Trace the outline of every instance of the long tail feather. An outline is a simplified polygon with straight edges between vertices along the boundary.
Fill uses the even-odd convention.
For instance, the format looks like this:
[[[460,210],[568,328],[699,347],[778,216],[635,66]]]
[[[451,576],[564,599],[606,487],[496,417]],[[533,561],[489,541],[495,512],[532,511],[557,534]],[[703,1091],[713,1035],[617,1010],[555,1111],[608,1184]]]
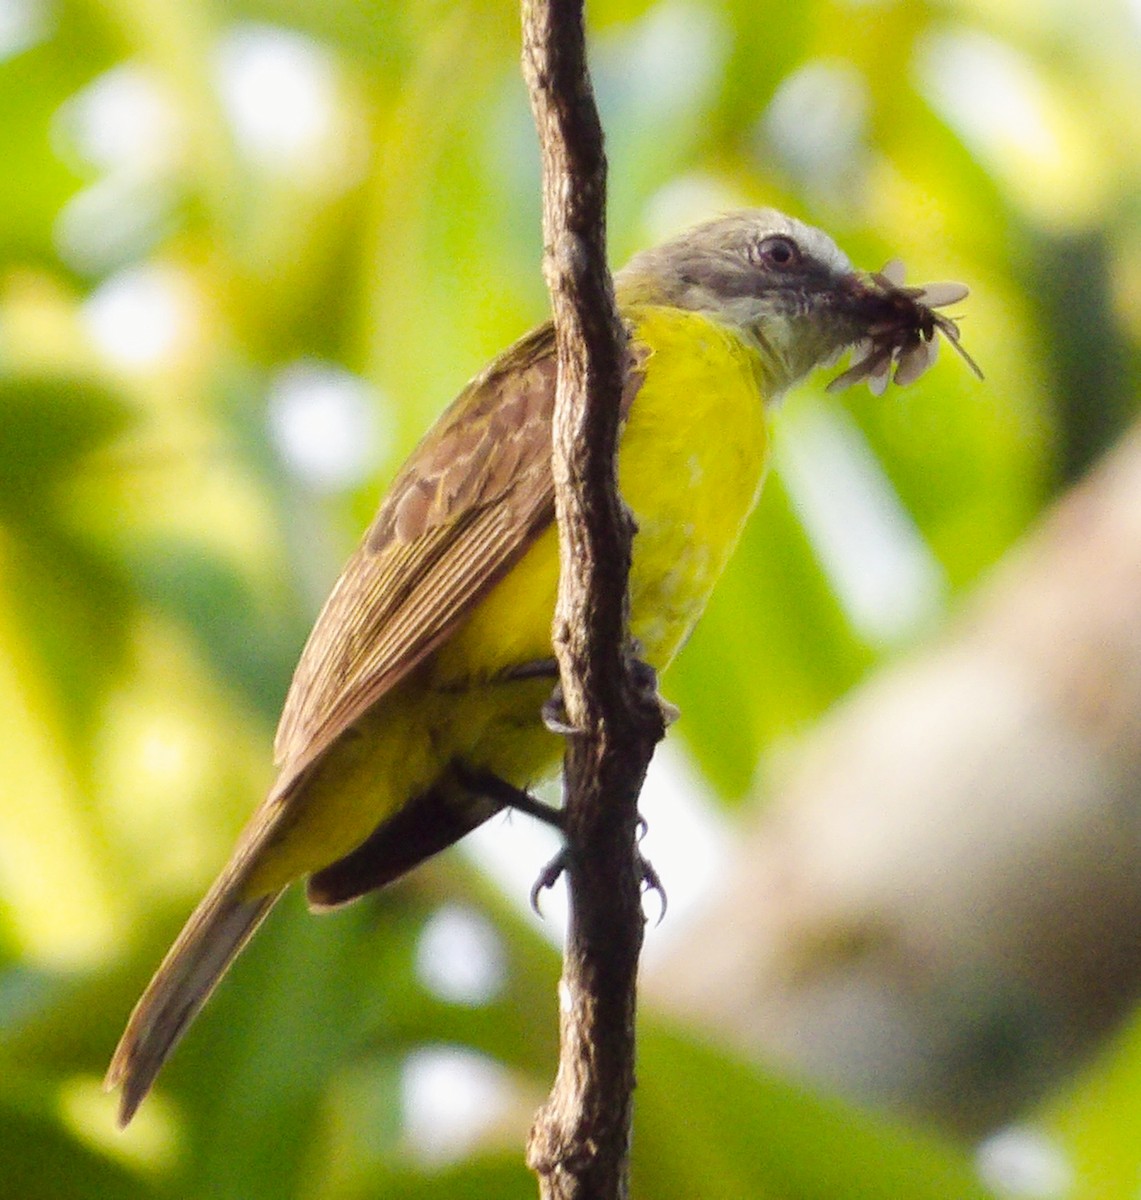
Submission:
[[[280,893],[247,900],[240,894],[242,872],[227,871],[222,874],[192,914],[135,1007],[111,1061],[104,1083],[106,1090],[122,1085],[119,1126],[127,1125],[150,1088],[158,1072],[231,963],[267,915]]]

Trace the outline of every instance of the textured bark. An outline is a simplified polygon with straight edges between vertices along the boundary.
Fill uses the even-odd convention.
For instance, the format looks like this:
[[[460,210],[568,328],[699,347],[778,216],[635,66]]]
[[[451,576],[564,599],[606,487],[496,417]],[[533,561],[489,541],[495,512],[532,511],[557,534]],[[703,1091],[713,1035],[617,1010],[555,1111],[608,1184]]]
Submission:
[[[615,457],[626,352],[625,331],[617,313],[605,252],[605,160],[602,135],[586,64],[582,3],[569,0],[524,0],[523,63],[542,149],[545,270],[556,326],[559,373],[554,419],[553,462],[562,569],[553,631],[569,734],[565,759],[566,873],[570,895],[570,915],[559,999],[561,1042],[559,1067],[551,1095],[536,1117],[528,1145],[528,1160],[547,1199],[626,1196],[634,1072],[635,981],[643,930],[640,859],[636,850],[637,800],[652,751],[664,730],[652,683],[637,668],[627,634],[627,583],[633,526],[617,492]]]

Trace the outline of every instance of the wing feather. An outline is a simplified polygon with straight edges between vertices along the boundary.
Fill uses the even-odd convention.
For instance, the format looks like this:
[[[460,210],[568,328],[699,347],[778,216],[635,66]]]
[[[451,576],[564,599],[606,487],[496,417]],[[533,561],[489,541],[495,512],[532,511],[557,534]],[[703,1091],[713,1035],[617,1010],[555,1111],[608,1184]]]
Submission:
[[[550,430],[556,374],[553,332],[546,324],[505,352],[489,369],[470,383],[417,448],[393,484],[374,521],[335,586],[310,635],[291,684],[275,742],[275,760],[291,774],[304,769],[373,704],[437,648],[476,603],[506,573],[553,518],[553,489],[550,470]]]
[[[548,322],[517,342],[468,385],[417,447],[390,489],[374,521],[337,582],[310,635],[293,678],[275,740],[275,757],[284,777],[295,776],[315,760],[366,711],[437,648],[553,521],[554,502],[550,460],[552,419],[557,369],[553,328]],[[623,417],[642,383],[648,349],[632,346],[622,404]]]

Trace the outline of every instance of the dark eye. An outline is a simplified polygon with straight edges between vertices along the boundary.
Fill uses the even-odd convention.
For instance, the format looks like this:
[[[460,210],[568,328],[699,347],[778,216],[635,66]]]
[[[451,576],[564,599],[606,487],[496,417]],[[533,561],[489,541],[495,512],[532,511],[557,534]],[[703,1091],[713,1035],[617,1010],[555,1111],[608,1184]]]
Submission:
[[[802,260],[802,254],[800,248],[792,238],[782,235],[771,235],[761,240],[756,246],[755,255],[759,264],[781,270],[785,270],[799,266]]]

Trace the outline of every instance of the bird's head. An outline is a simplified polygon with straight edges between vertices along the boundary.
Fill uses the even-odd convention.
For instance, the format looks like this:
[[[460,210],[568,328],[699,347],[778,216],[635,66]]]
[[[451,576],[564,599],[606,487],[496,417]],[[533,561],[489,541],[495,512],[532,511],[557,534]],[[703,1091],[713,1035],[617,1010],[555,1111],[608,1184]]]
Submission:
[[[636,255],[616,277],[617,296],[625,304],[661,304],[697,312],[734,327],[758,346],[770,397],[774,399],[816,367],[834,362],[847,347],[858,346],[857,360],[837,382],[844,384],[867,378],[875,390],[895,365],[895,379],[902,384],[917,378],[933,360],[939,331],[961,351],[956,324],[932,308],[963,299],[968,290],[959,284],[940,284],[919,288],[903,287],[901,270],[895,263],[876,274],[858,272],[828,234],[770,208],[735,212],[691,228],[671,240]]]

